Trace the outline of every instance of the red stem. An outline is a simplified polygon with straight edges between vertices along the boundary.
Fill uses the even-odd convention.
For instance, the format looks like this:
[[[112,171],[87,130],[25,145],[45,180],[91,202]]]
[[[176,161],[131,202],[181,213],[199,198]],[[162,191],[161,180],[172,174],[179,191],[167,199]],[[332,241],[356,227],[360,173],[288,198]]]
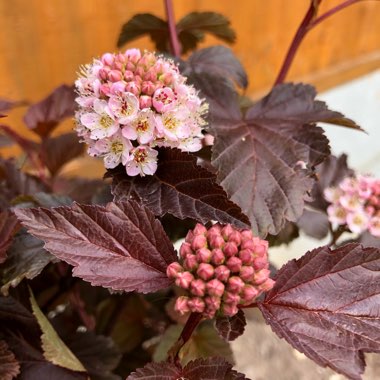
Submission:
[[[176,57],[180,57],[181,51],[181,47],[178,38],[176,27],[174,12],[172,1],[173,0],[165,0],[165,8],[168,25],[169,29],[170,41],[172,50],[172,54]]]
[[[179,363],[179,353],[182,348],[191,337],[195,329],[198,325],[202,319],[202,313],[191,313],[182,331],[180,336],[177,341],[172,348],[168,351],[168,361],[175,363]]]

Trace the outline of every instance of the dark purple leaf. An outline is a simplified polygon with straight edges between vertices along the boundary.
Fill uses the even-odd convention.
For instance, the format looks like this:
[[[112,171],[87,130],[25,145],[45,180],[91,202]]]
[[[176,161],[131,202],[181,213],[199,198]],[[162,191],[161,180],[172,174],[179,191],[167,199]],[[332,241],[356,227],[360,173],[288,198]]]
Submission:
[[[16,287],[24,278],[32,279],[39,275],[46,266],[56,258],[44,250],[42,241],[29,234],[24,230],[21,230],[14,238],[12,243],[7,252],[7,260],[0,267],[1,289],[1,294],[8,295],[9,287]]]
[[[15,378],[20,372],[20,366],[14,355],[12,351],[10,351],[6,342],[0,339],[0,378],[3,380],[11,380]]]
[[[14,141],[8,136],[4,134],[0,133],[0,148],[6,147],[10,146],[14,144]]]
[[[161,216],[169,213],[181,219],[190,218],[205,223],[211,220],[216,220],[222,223],[231,223],[243,229],[250,225],[247,218],[235,204],[229,200],[225,192],[215,181],[216,176],[196,164],[196,157],[190,154],[182,152],[176,149],[161,149],[158,159],[158,168],[154,176],[138,177],[128,177],[124,169],[111,171],[109,176],[113,176],[112,191],[117,201],[128,200],[131,196],[139,200],[153,211],[154,215]]]
[[[230,78],[240,86],[246,88],[248,85],[248,80],[247,75],[242,65],[233,53],[231,49],[223,46],[214,46],[202,49],[201,49],[194,52],[183,65],[184,67],[182,71],[183,75],[191,77],[192,73],[199,74],[205,73],[214,75],[217,77],[225,77]]]
[[[286,220],[295,222],[301,216],[304,206],[304,200],[312,186],[311,170],[329,155],[328,141],[321,128],[314,126],[317,121],[333,123],[348,124],[347,119],[337,112],[328,110],[325,103],[315,100],[316,93],[313,87],[301,84],[289,84],[276,86],[272,92],[249,109],[243,119],[237,102],[233,103],[234,94],[225,87],[223,96],[212,90],[215,85],[210,83],[208,91],[208,98],[211,103],[212,122],[211,127],[216,139],[213,148],[213,164],[218,170],[218,179],[233,201],[237,203],[249,217],[255,231],[264,236],[268,233],[277,234],[284,225]],[[352,121],[351,126],[357,126]]]
[[[15,101],[4,99],[0,99],[0,112],[1,114],[6,112],[10,110],[15,107],[26,104],[22,101]]]
[[[195,360],[189,363],[183,368],[167,362],[157,363],[149,363],[143,368],[139,369],[128,376],[127,380],[134,380],[138,379],[143,380],[176,380],[180,379],[195,380],[249,380],[244,375],[232,370],[232,365],[222,358],[218,357],[212,357],[205,359],[203,358]]]
[[[82,333],[78,332],[76,334],[66,338],[62,337],[69,348],[85,367],[91,379],[92,380],[121,380],[120,376],[113,374],[112,372],[120,362],[121,356],[120,352],[111,338],[100,335],[96,335],[91,332],[86,332]]]
[[[44,141],[41,147],[41,156],[44,163],[50,172],[53,176],[67,163],[72,160],[80,156],[84,151],[84,144],[81,144],[76,133],[67,133],[56,137],[52,137]]]
[[[333,251],[326,247],[321,247],[309,252],[299,260],[292,260],[279,270],[274,287],[259,306],[267,322],[278,336],[284,338],[295,348],[322,366],[328,366],[351,379],[360,380],[365,367],[364,352],[380,352],[380,250],[376,248],[365,248],[358,244],[349,244]]]
[[[46,187],[36,178],[22,172],[20,170],[16,165],[15,161],[10,159],[6,160],[0,159],[0,210],[8,208],[12,199],[22,195],[29,195],[46,190]]]
[[[39,144],[34,141],[30,139],[26,138],[11,128],[5,125],[0,125],[0,130],[9,138],[20,146],[24,152],[28,155],[31,160],[37,160],[38,158],[38,151],[40,147]]]
[[[169,34],[167,22],[160,18],[152,14],[146,13],[134,15],[129,21],[122,26],[122,29],[118,38],[117,45],[119,48],[124,45],[124,44],[142,36],[148,34],[156,46],[157,50],[162,51],[168,51],[169,43]]]
[[[322,239],[328,235],[329,231],[329,223],[328,218],[326,214],[315,210],[305,209],[301,217],[297,222],[298,227],[307,235],[316,239]]]
[[[220,336],[224,339],[228,341],[232,341],[234,340],[244,333],[246,322],[244,312],[240,309],[237,314],[232,317],[223,316],[216,318],[215,322],[215,326]]]
[[[347,156],[344,154],[340,155],[342,156],[336,157],[332,155],[327,158],[324,162],[317,166],[316,171],[316,175],[317,179],[312,190],[311,196],[313,200],[307,204],[318,210],[325,212],[329,204],[324,197],[324,190],[329,187],[337,186],[345,177],[352,176],[354,173],[354,171],[348,167],[347,160]]]
[[[299,237],[299,230],[296,224],[292,222],[287,221],[284,227],[280,230],[278,234],[274,235],[267,235],[266,239],[269,243],[269,246],[273,247],[275,246],[279,246],[283,244],[287,244],[287,245],[293,241],[295,239]]]
[[[13,237],[14,235],[20,227],[16,218],[15,215],[8,210],[3,210],[5,211],[0,212],[0,264],[4,262],[6,258],[6,252],[12,242]]]
[[[28,310],[16,300],[10,297],[0,297],[0,339],[5,340],[10,350],[12,351],[20,365],[20,374],[16,379],[25,380],[37,380],[48,379],[71,380],[88,380],[88,375],[74,372],[54,365],[46,360],[43,356],[40,345],[40,339],[41,331],[36,320],[29,310]]]
[[[43,138],[47,136],[55,129],[58,124],[66,118],[74,115],[75,107],[75,97],[76,97],[73,86],[63,85],[55,89],[52,93],[42,100],[29,108],[24,117],[24,121],[28,128],[32,130],[41,137]]]
[[[45,241],[45,248],[59,258],[74,266],[73,274],[93,284],[118,290],[131,291],[136,290],[143,293],[152,292],[169,286],[172,282],[166,275],[166,266],[177,259],[174,249],[159,221],[154,219],[153,214],[147,209],[133,202],[109,203],[106,207],[75,204],[68,207],[60,207],[52,209],[17,209],[15,212],[20,221],[26,226],[31,234]]]
[[[375,247],[379,249],[380,249],[380,238],[376,237],[372,235],[368,232],[364,232],[360,237],[359,239],[359,243],[366,247]]]

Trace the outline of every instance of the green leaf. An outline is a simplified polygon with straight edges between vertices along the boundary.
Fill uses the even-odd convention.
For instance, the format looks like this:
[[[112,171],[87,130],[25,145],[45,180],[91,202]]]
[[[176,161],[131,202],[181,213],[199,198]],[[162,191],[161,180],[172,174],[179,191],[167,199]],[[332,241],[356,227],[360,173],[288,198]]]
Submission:
[[[218,334],[210,321],[205,321],[195,331],[190,339],[180,351],[179,356],[183,365],[187,364],[190,361],[200,357],[221,356],[225,358],[232,363],[234,362],[233,355],[230,344],[222,339]],[[177,340],[183,328],[183,325],[172,325],[166,330],[159,343],[153,356],[153,360],[158,362],[161,361],[166,360],[167,352]]]
[[[149,35],[152,40],[156,45],[157,50],[163,51],[167,51],[168,44],[169,40],[169,35],[167,22],[158,17],[149,13],[143,13],[141,14],[137,14],[131,18],[128,22],[123,25],[117,43],[117,47],[121,48],[120,47],[127,43],[147,34]]]
[[[86,372],[86,370],[81,363],[72,352],[65,344],[58,335],[46,317],[40,309],[35,299],[31,290],[30,291],[30,301],[33,313],[42,331],[41,340],[42,344],[43,354],[46,360],[54,364],[67,369],[79,372]]]

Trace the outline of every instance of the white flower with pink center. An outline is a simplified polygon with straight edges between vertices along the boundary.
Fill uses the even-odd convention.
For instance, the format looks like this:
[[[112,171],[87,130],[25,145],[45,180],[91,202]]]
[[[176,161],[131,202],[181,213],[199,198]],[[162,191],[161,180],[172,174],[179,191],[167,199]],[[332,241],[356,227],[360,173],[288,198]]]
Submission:
[[[94,150],[98,152],[98,155],[101,155],[103,157],[105,166],[107,169],[111,169],[117,167],[121,162],[124,166],[126,164],[130,156],[129,152],[133,147],[129,140],[124,138],[120,132],[119,132],[109,138],[107,138],[100,140],[95,143]]]
[[[176,106],[176,96],[172,89],[169,87],[163,87],[165,88],[160,88],[155,91],[153,97],[152,102],[154,107],[158,112],[162,113],[173,110]]]
[[[127,125],[122,129],[122,133],[125,138],[132,140],[137,140],[139,144],[147,144],[151,142],[154,138],[155,131],[156,127],[156,123],[155,119],[154,114],[150,109],[142,109],[138,114],[134,120],[128,125]]]
[[[146,146],[138,146],[131,151],[129,159],[126,164],[126,171],[128,175],[133,176],[139,175],[143,176],[148,175],[152,175],[156,172],[157,168],[157,159],[158,151],[157,151]]]
[[[369,223],[369,219],[367,215],[363,212],[355,212],[353,213],[349,213],[347,216],[347,224],[350,230],[355,233],[360,233],[364,231],[368,228]]]
[[[192,136],[191,131],[190,125],[186,122],[186,118],[188,113],[184,108],[164,113],[161,117],[157,116],[157,128],[162,137],[170,141],[176,142],[182,139],[187,139]]]
[[[380,238],[380,216],[375,216],[370,220],[368,228],[369,231],[373,236],[378,237]]]
[[[111,136],[119,130],[118,123],[115,121],[106,101],[98,99],[94,101],[94,112],[90,112],[82,114],[80,118],[81,123],[90,131],[90,138],[95,139],[100,139]]]
[[[339,205],[331,205],[327,208],[327,212],[329,217],[330,222],[331,222],[335,224],[341,225],[346,223],[347,211],[345,208]]]
[[[113,114],[120,124],[126,124],[132,121],[136,116],[138,112],[139,108],[139,102],[135,95],[131,93],[128,92],[124,93],[120,93],[117,95],[112,95],[109,100],[109,107]]]

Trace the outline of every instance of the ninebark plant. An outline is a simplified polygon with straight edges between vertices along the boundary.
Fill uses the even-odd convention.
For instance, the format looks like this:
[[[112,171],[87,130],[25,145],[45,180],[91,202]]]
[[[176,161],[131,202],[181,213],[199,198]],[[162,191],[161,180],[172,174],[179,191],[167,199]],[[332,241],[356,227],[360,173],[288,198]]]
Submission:
[[[308,84],[283,83],[304,36],[327,17],[360,0],[347,0],[320,15],[320,0],[313,0],[296,33],[271,91],[255,103],[243,95],[249,81],[243,67],[228,47],[216,46],[196,50],[206,34],[211,34],[225,42],[233,43],[236,35],[225,16],[211,12],[192,12],[175,23],[172,1],[165,0],[166,21],[150,13],[136,15],[123,26],[117,43],[118,47],[147,33],[156,45],[156,54],[132,49],[105,54],[84,67],[75,87],[63,85],[40,102],[29,107],[24,119],[27,128],[36,134],[36,139],[28,139],[6,124],[6,117],[1,125],[0,145],[18,144],[24,153],[17,159],[0,158],[0,379],[92,379],[96,380],[139,379],[248,379],[234,370],[229,342],[244,333],[246,308],[258,308],[274,333],[321,366],[327,366],[351,379],[360,379],[365,367],[364,352],[380,352],[380,180],[357,174],[347,166],[346,156],[331,156],[329,142],[318,122],[333,124],[362,132],[356,123],[316,99],[316,90]],[[292,260],[277,271],[269,265],[270,246],[286,244],[298,237],[299,230],[319,240],[330,235],[330,245],[315,248],[297,260]],[[92,156],[101,156],[107,169],[103,180],[66,177],[60,173],[64,165],[83,154],[85,149]],[[76,132],[57,135],[53,132],[61,121],[75,114]],[[0,101],[1,115],[24,102]],[[177,250],[172,245],[182,239]]]

